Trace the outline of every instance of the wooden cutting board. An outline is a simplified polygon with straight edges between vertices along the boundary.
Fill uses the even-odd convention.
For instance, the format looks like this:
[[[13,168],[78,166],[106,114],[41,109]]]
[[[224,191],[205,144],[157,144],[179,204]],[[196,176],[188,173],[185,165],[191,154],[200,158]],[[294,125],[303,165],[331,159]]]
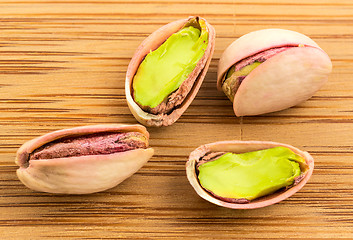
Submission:
[[[132,1],[98,0],[2,0],[0,4],[0,225],[1,239],[226,239],[353,238],[353,80],[353,2],[349,0],[334,1],[326,0],[264,0],[177,0],[136,0]],[[39,193],[26,188],[16,177],[15,152],[25,141],[54,130],[84,125],[107,123],[136,123],[127,106],[124,94],[124,82],[127,66],[137,46],[154,30],[170,22],[192,15],[199,15],[205,18],[215,27],[217,35],[215,51],[208,73],[196,98],[178,122],[167,128],[149,128],[151,139],[150,143],[156,154],[141,170],[117,187],[100,193],[76,196]],[[218,61],[224,49],[234,40],[247,32],[264,28],[285,28],[306,34],[316,41],[331,57],[334,68],[327,84],[308,101],[284,111],[253,117],[235,118],[232,105],[222,93],[216,90],[216,73]],[[231,139],[254,140],[271,140],[290,144],[311,153],[315,159],[315,171],[309,182],[302,190],[286,200],[269,207],[253,210],[233,210],[219,207],[201,199],[188,183],[184,166],[190,152],[200,145],[214,141]]]

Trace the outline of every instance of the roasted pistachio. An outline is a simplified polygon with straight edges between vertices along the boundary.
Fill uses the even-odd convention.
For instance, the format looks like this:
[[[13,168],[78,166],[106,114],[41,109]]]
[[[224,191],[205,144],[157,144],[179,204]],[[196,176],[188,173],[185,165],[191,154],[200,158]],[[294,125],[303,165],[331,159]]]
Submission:
[[[282,110],[294,106],[310,98],[314,93],[320,89],[327,80],[328,76],[332,69],[332,64],[330,59],[326,53],[310,38],[302,34],[292,31],[280,29],[265,29],[246,34],[235,41],[225,50],[220,59],[218,67],[217,80],[217,88],[223,91],[233,103],[233,106],[236,116],[257,115]]]
[[[191,17],[189,18],[173,22],[159,29],[150,35],[139,47],[132,58],[127,71],[125,88],[127,101],[130,109],[137,120],[141,123],[147,126],[167,126],[172,124],[178,119],[191,103],[198,91],[206,74],[214,49],[215,32],[213,27],[207,23],[205,19],[197,17]]]
[[[53,193],[81,194],[90,193],[106,190],[115,186],[139,170],[153,155],[153,149],[148,147],[149,134],[143,126],[136,125],[108,124],[106,125],[98,125],[79,127],[61,130],[49,133],[25,143],[17,152],[16,162],[20,167],[17,171],[18,178],[28,187],[34,190]]]
[[[199,195],[203,198],[215,204],[229,208],[246,209],[264,207],[278,202],[290,196],[301,189],[311,176],[314,164],[312,158],[309,154],[289,145],[272,142],[248,141],[225,141],[208,144],[201,146],[191,153],[186,166],[189,181]]]

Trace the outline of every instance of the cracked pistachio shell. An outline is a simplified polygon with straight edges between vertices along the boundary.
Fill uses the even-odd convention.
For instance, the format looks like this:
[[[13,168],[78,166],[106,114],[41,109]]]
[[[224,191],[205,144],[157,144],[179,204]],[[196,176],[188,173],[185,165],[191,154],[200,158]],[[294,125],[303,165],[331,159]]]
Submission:
[[[291,107],[307,100],[317,91],[322,87],[327,80],[329,74],[332,70],[332,64],[328,55],[310,38],[300,33],[288,30],[278,29],[265,29],[246,34],[235,41],[225,50],[220,59],[218,67],[217,78],[217,87],[221,92],[223,78],[229,68],[239,61],[262,51],[274,48],[288,46],[296,46],[275,55],[261,64],[248,75],[243,81],[234,96],[233,107],[236,116],[257,115],[282,110]]]
[[[191,79],[193,80],[193,84],[182,104],[167,114],[152,114],[143,110],[134,100],[132,94],[132,87],[133,79],[141,63],[146,55],[151,51],[155,50],[173,34],[179,31],[187,22],[196,17],[188,17],[190,18],[174,21],[160,28],[147,37],[140,45],[135,52],[129,64],[126,75],[125,88],[125,93],[128,105],[131,112],[140,123],[146,126],[158,127],[163,126],[168,126],[174,123],[184,113],[195,97],[200,88],[207,71],[214,51],[215,39],[215,30],[205,19],[198,17],[196,18],[203,20],[206,24],[208,35],[208,44],[204,54],[186,80]]]
[[[264,207],[277,203],[291,196],[300,190],[307,182],[311,177],[314,167],[314,161],[312,157],[309,153],[300,150],[290,145],[275,142],[265,141],[224,141],[216,142],[200,146],[191,153],[186,164],[186,171],[188,180],[198,195],[208,201],[219,206],[235,209],[252,209]],[[266,149],[279,146],[286,147],[305,159],[308,168],[304,174],[304,178],[296,185],[284,191],[279,191],[269,195],[253,200],[248,203],[233,203],[224,201],[215,197],[202,188],[198,180],[198,177],[196,171],[196,166],[199,161],[206,153],[213,152],[223,152],[242,153]]]
[[[107,124],[105,125],[97,125],[78,127],[55,131],[31,140],[22,145],[17,152],[16,160],[16,164],[20,167],[17,171],[17,175],[21,182],[29,188],[38,191],[53,193],[74,194],[87,194],[106,190],[115,186],[138,171],[152,156],[155,151],[151,148],[130,150],[128,151],[102,155],[92,155],[49,159],[31,160],[28,163],[29,154],[45,144],[61,138],[73,136],[85,136],[83,135],[105,132],[136,132],[141,133],[145,136],[148,144],[149,134],[144,126],[138,125]]]

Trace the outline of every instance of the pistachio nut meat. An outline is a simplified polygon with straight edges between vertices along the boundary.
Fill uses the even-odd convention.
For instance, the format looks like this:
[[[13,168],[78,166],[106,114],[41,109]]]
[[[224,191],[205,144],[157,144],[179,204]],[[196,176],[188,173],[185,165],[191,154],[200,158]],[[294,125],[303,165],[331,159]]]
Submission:
[[[179,118],[192,102],[200,88],[208,68],[214,51],[215,37],[215,30],[206,20],[200,17],[191,17],[172,22],[158,29],[145,39],[137,49],[131,60],[126,73],[125,92],[128,105],[135,118],[141,123],[146,126],[154,126],[158,127],[171,125]]]
[[[144,126],[140,125],[107,124],[101,125],[84,126],[55,131],[31,140],[22,145],[17,152],[16,163],[19,167],[17,171],[17,175],[21,182],[29,188],[38,191],[53,193],[74,194],[87,194],[106,190],[115,186],[138,171],[152,156],[154,152],[153,148],[149,148],[149,134]]]
[[[236,116],[245,116],[262,114],[282,110],[306,101],[320,89],[328,79],[328,75],[332,70],[332,64],[328,55],[310,38],[300,33],[288,30],[280,29],[263,29],[246,34],[241,37],[228,46],[221,56],[218,66],[217,79],[217,86],[218,90],[223,91],[233,103],[233,108]]]
[[[199,196],[210,202],[220,206],[236,209],[250,209],[268,206],[279,202],[289,197],[298,191],[304,186],[311,176],[314,168],[314,161],[310,154],[287,144],[265,141],[222,141],[204,145],[199,147],[190,154],[186,167],[187,176],[189,181]]]

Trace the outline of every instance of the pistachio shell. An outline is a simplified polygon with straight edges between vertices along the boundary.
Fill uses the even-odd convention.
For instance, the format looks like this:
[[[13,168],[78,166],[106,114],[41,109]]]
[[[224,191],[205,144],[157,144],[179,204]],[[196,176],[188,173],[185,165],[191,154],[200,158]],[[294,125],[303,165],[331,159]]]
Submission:
[[[134,76],[140,64],[148,53],[156,49],[167,39],[174,33],[180,30],[187,22],[195,17],[190,17],[188,18],[172,22],[158,29],[143,41],[134,54],[127,69],[125,85],[125,93],[128,105],[135,118],[142,124],[146,126],[155,126],[153,127],[167,126],[173,124],[181,116],[191,103],[195,97],[202,83],[208,68],[214,51],[215,37],[215,30],[205,19],[196,17],[204,21],[205,21],[209,35],[208,40],[208,45],[203,56],[185,81],[186,81],[191,79],[194,83],[181,105],[172,110],[172,112],[168,114],[152,114],[145,111],[134,101],[132,94],[132,84]]]
[[[332,63],[328,56],[315,42],[305,35],[292,31],[280,29],[264,29],[247,34],[234,41],[224,52],[219,61],[217,77],[217,86],[218,90],[222,90],[222,82],[224,75],[230,67],[239,61],[262,51],[274,48],[289,46],[294,46],[285,51],[279,53],[265,61],[247,75],[235,94],[233,104],[234,111],[237,116],[256,115],[282,110],[298,104],[308,99],[323,86],[332,70]]]
[[[265,207],[279,202],[289,197],[298,191],[304,186],[311,176],[314,168],[314,161],[310,154],[304,151],[302,151],[290,145],[275,142],[265,141],[221,141],[200,146],[191,153],[186,164],[186,169],[187,177],[190,183],[199,196],[212,203],[220,206],[235,209],[251,209]],[[304,178],[296,185],[284,191],[279,191],[274,193],[254,200],[244,204],[227,202],[216,198],[205,190],[203,189],[198,180],[196,170],[196,166],[202,156],[203,157],[206,153],[213,152],[226,152],[241,153],[266,149],[278,146],[285,147],[304,158],[309,168],[305,173]]]
[[[105,132],[138,132],[143,134],[148,142],[149,134],[144,126],[138,125],[106,124],[108,125],[98,125],[78,127],[74,128],[55,131],[29,141],[22,145],[17,152],[16,163],[20,167],[17,171],[17,175],[21,182],[33,190],[54,193],[77,194],[84,194],[102,191],[111,188],[115,186],[139,170],[152,156],[154,152],[153,148],[138,149],[110,154],[100,155],[92,155],[49,159],[31,160],[28,161],[29,154],[45,144],[61,138],[72,136],[83,136],[89,134]]]

